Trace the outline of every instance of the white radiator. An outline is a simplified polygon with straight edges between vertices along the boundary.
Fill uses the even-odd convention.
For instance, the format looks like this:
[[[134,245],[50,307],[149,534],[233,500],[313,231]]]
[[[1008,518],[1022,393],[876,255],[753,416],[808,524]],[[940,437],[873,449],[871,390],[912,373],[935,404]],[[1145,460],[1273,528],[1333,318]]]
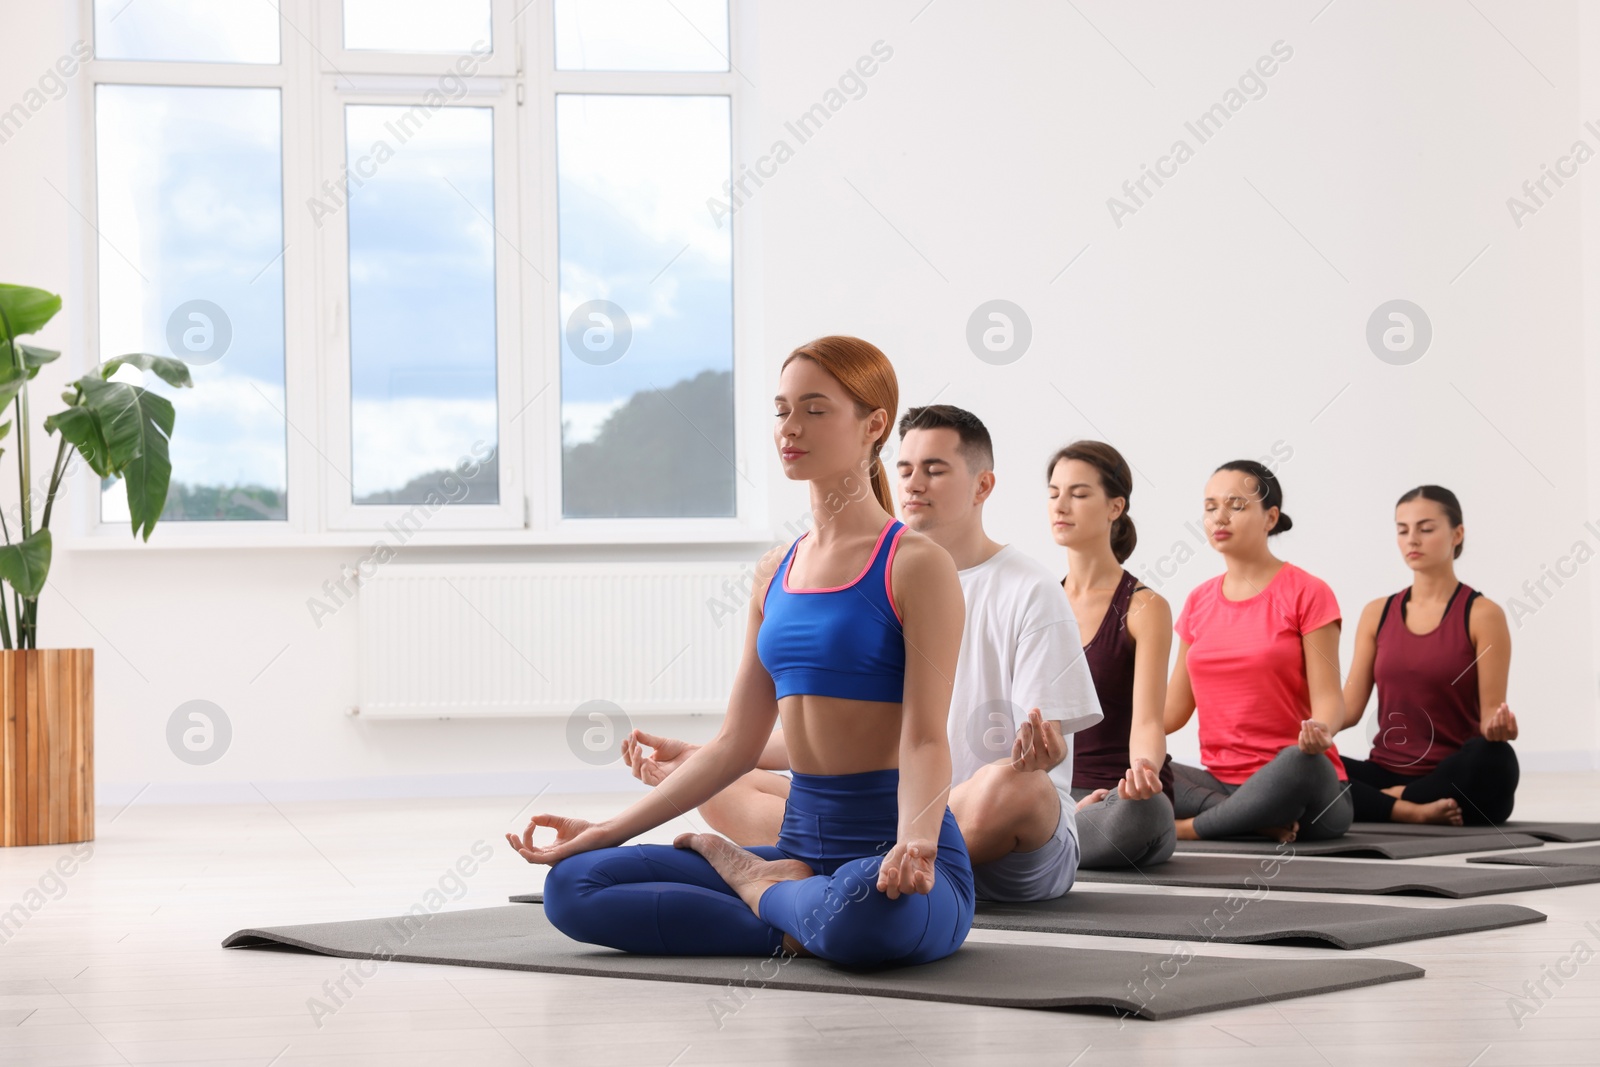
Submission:
[[[608,701],[627,712],[724,712],[742,647],[752,563],[388,564],[359,586],[361,715],[395,718],[570,715],[589,701]]]

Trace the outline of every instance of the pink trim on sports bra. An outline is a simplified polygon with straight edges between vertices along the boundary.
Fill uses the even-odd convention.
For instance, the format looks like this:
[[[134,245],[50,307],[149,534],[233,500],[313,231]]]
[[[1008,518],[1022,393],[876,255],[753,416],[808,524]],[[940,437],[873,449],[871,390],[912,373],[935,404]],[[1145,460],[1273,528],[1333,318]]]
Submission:
[[[903,616],[895,600],[892,589],[892,570],[894,559],[901,537],[907,528],[903,526],[896,533],[891,543],[884,571],[884,581],[886,598],[896,615],[897,620],[903,625]]]
[[[784,570],[782,586],[786,593],[826,593],[846,590],[856,585],[870,570],[877,557],[885,536],[895,521],[892,516],[880,532],[866,564],[856,578],[844,585],[827,588],[795,588],[790,585],[789,578],[795,558],[798,553],[798,540],[789,555],[788,565]],[[812,532],[808,530],[799,540],[803,540]]]

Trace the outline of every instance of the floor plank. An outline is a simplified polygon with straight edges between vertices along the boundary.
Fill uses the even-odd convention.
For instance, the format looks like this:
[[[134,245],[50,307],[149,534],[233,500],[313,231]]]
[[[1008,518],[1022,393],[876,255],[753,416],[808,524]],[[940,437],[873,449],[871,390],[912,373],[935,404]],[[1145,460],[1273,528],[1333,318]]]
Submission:
[[[70,846],[0,850],[0,911],[27,902],[0,931],[0,1062],[55,1067],[139,1064],[383,1067],[572,1063],[586,1067],[750,1063],[840,1067],[884,1063],[942,1065],[992,1059],[1087,1066],[1178,1061],[1189,1067],[1441,1065],[1592,1064],[1600,1051],[1600,885],[1538,890],[1492,898],[1545,910],[1547,923],[1382,948],[1369,954],[1427,967],[1428,978],[1157,1023],[1094,1012],[1048,1013],[760,989],[732,1016],[714,1016],[710,986],[385,963],[325,1014],[314,1011],[349,963],[319,956],[222,951],[220,939],[236,928],[394,914],[431,901],[452,909],[500,905],[508,894],[538,888],[544,873],[513,854],[500,836],[526,816],[526,797],[198,806],[135,805],[99,812],[100,838],[61,875]],[[1519,793],[1518,818],[1572,818],[1600,810],[1600,775],[1528,775]],[[976,930],[973,940],[1169,952],[1171,942]],[[1214,955],[1316,958],[1340,955],[1327,949],[1188,943]],[[626,801],[619,795],[553,797],[541,806],[577,815],[602,816]],[[657,829],[645,839],[664,842],[699,823],[685,819]],[[1378,903],[1447,908],[1457,901],[1386,897]],[[1155,887],[1135,891],[1202,896],[1206,892]]]

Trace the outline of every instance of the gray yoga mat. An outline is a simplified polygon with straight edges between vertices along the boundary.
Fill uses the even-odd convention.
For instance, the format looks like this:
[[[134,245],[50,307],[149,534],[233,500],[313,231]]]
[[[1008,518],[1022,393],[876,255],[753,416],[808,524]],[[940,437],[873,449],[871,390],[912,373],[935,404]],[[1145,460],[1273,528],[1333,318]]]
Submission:
[[[949,957],[929,964],[871,971],[847,970],[812,958],[676,957],[634,955],[573,942],[549,925],[542,907],[505,906],[416,916],[387,918],[241,930],[223,940],[226,948],[293,948],[344,958],[380,959],[703,984],[725,987],[707,997],[733,1010],[762,988],[877,996],[1035,1009],[1102,1007],[1151,1019],[1162,1019],[1424,976],[1424,970],[1407,963],[1364,957],[1288,959],[1259,959],[969,942]]]
[[[1318,841],[1294,842],[1296,854],[1304,856],[1349,856],[1391,859],[1408,859],[1506,849],[1538,847],[1544,843],[1537,837],[1513,833],[1498,833],[1490,828],[1477,834],[1442,836],[1420,835],[1393,835],[1353,830],[1336,839]],[[1273,854],[1280,846],[1265,838],[1194,840],[1178,840],[1176,850],[1183,853],[1216,853]]]
[[[1509,853],[1502,855],[1478,857],[1469,857],[1468,862],[1543,867],[1591,867],[1600,868],[1600,845],[1583,845],[1574,847],[1540,849],[1537,853]]]
[[[1348,894],[1415,894],[1462,898],[1600,882],[1600,868],[1584,867],[1548,868],[1418,865],[1365,860],[1201,855],[1176,855],[1165,863],[1140,870],[1080,870],[1076,877],[1081,881],[1126,884],[1148,884],[1220,889],[1258,890],[1264,885],[1284,891]]]
[[[1545,921],[1544,913],[1516,905],[1490,904],[1419,908],[1333,901],[1306,901],[1244,897],[1227,898],[1148,893],[1131,894],[1079,890],[1049,901],[1023,904],[979,903],[974,928],[1235,943],[1313,943],[1350,950]]]
[[[1467,905],[1449,908],[1424,908],[1325,901],[1305,901],[1243,897],[1234,899],[1167,894],[1080,890],[1046,901],[1023,903],[978,902],[973,928],[1068,934],[1244,944],[1260,943],[1311,944],[1349,950],[1546,921],[1545,914],[1523,906],[1498,904]],[[542,892],[511,896],[511,902],[542,904]]]
[[[1512,820],[1495,827],[1371,822],[1357,822],[1352,824],[1351,831],[1387,835],[1442,837],[1474,836],[1501,832],[1531,836],[1545,840],[1567,843],[1600,842],[1600,823],[1543,821],[1522,821]]]

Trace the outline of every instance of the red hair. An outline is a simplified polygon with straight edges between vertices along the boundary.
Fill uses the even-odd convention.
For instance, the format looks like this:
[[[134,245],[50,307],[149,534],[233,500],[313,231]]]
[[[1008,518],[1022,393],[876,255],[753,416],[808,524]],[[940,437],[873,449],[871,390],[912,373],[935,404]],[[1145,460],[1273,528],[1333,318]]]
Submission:
[[[878,454],[893,428],[898,407],[898,384],[893,366],[881,350],[869,342],[849,336],[825,336],[800,345],[784,360],[783,368],[797,358],[805,358],[815,363],[839,381],[855,404],[857,417],[862,418],[879,407],[888,414],[883,432],[872,444],[870,456],[871,484],[878,502],[892,517],[895,513],[895,503]]]

